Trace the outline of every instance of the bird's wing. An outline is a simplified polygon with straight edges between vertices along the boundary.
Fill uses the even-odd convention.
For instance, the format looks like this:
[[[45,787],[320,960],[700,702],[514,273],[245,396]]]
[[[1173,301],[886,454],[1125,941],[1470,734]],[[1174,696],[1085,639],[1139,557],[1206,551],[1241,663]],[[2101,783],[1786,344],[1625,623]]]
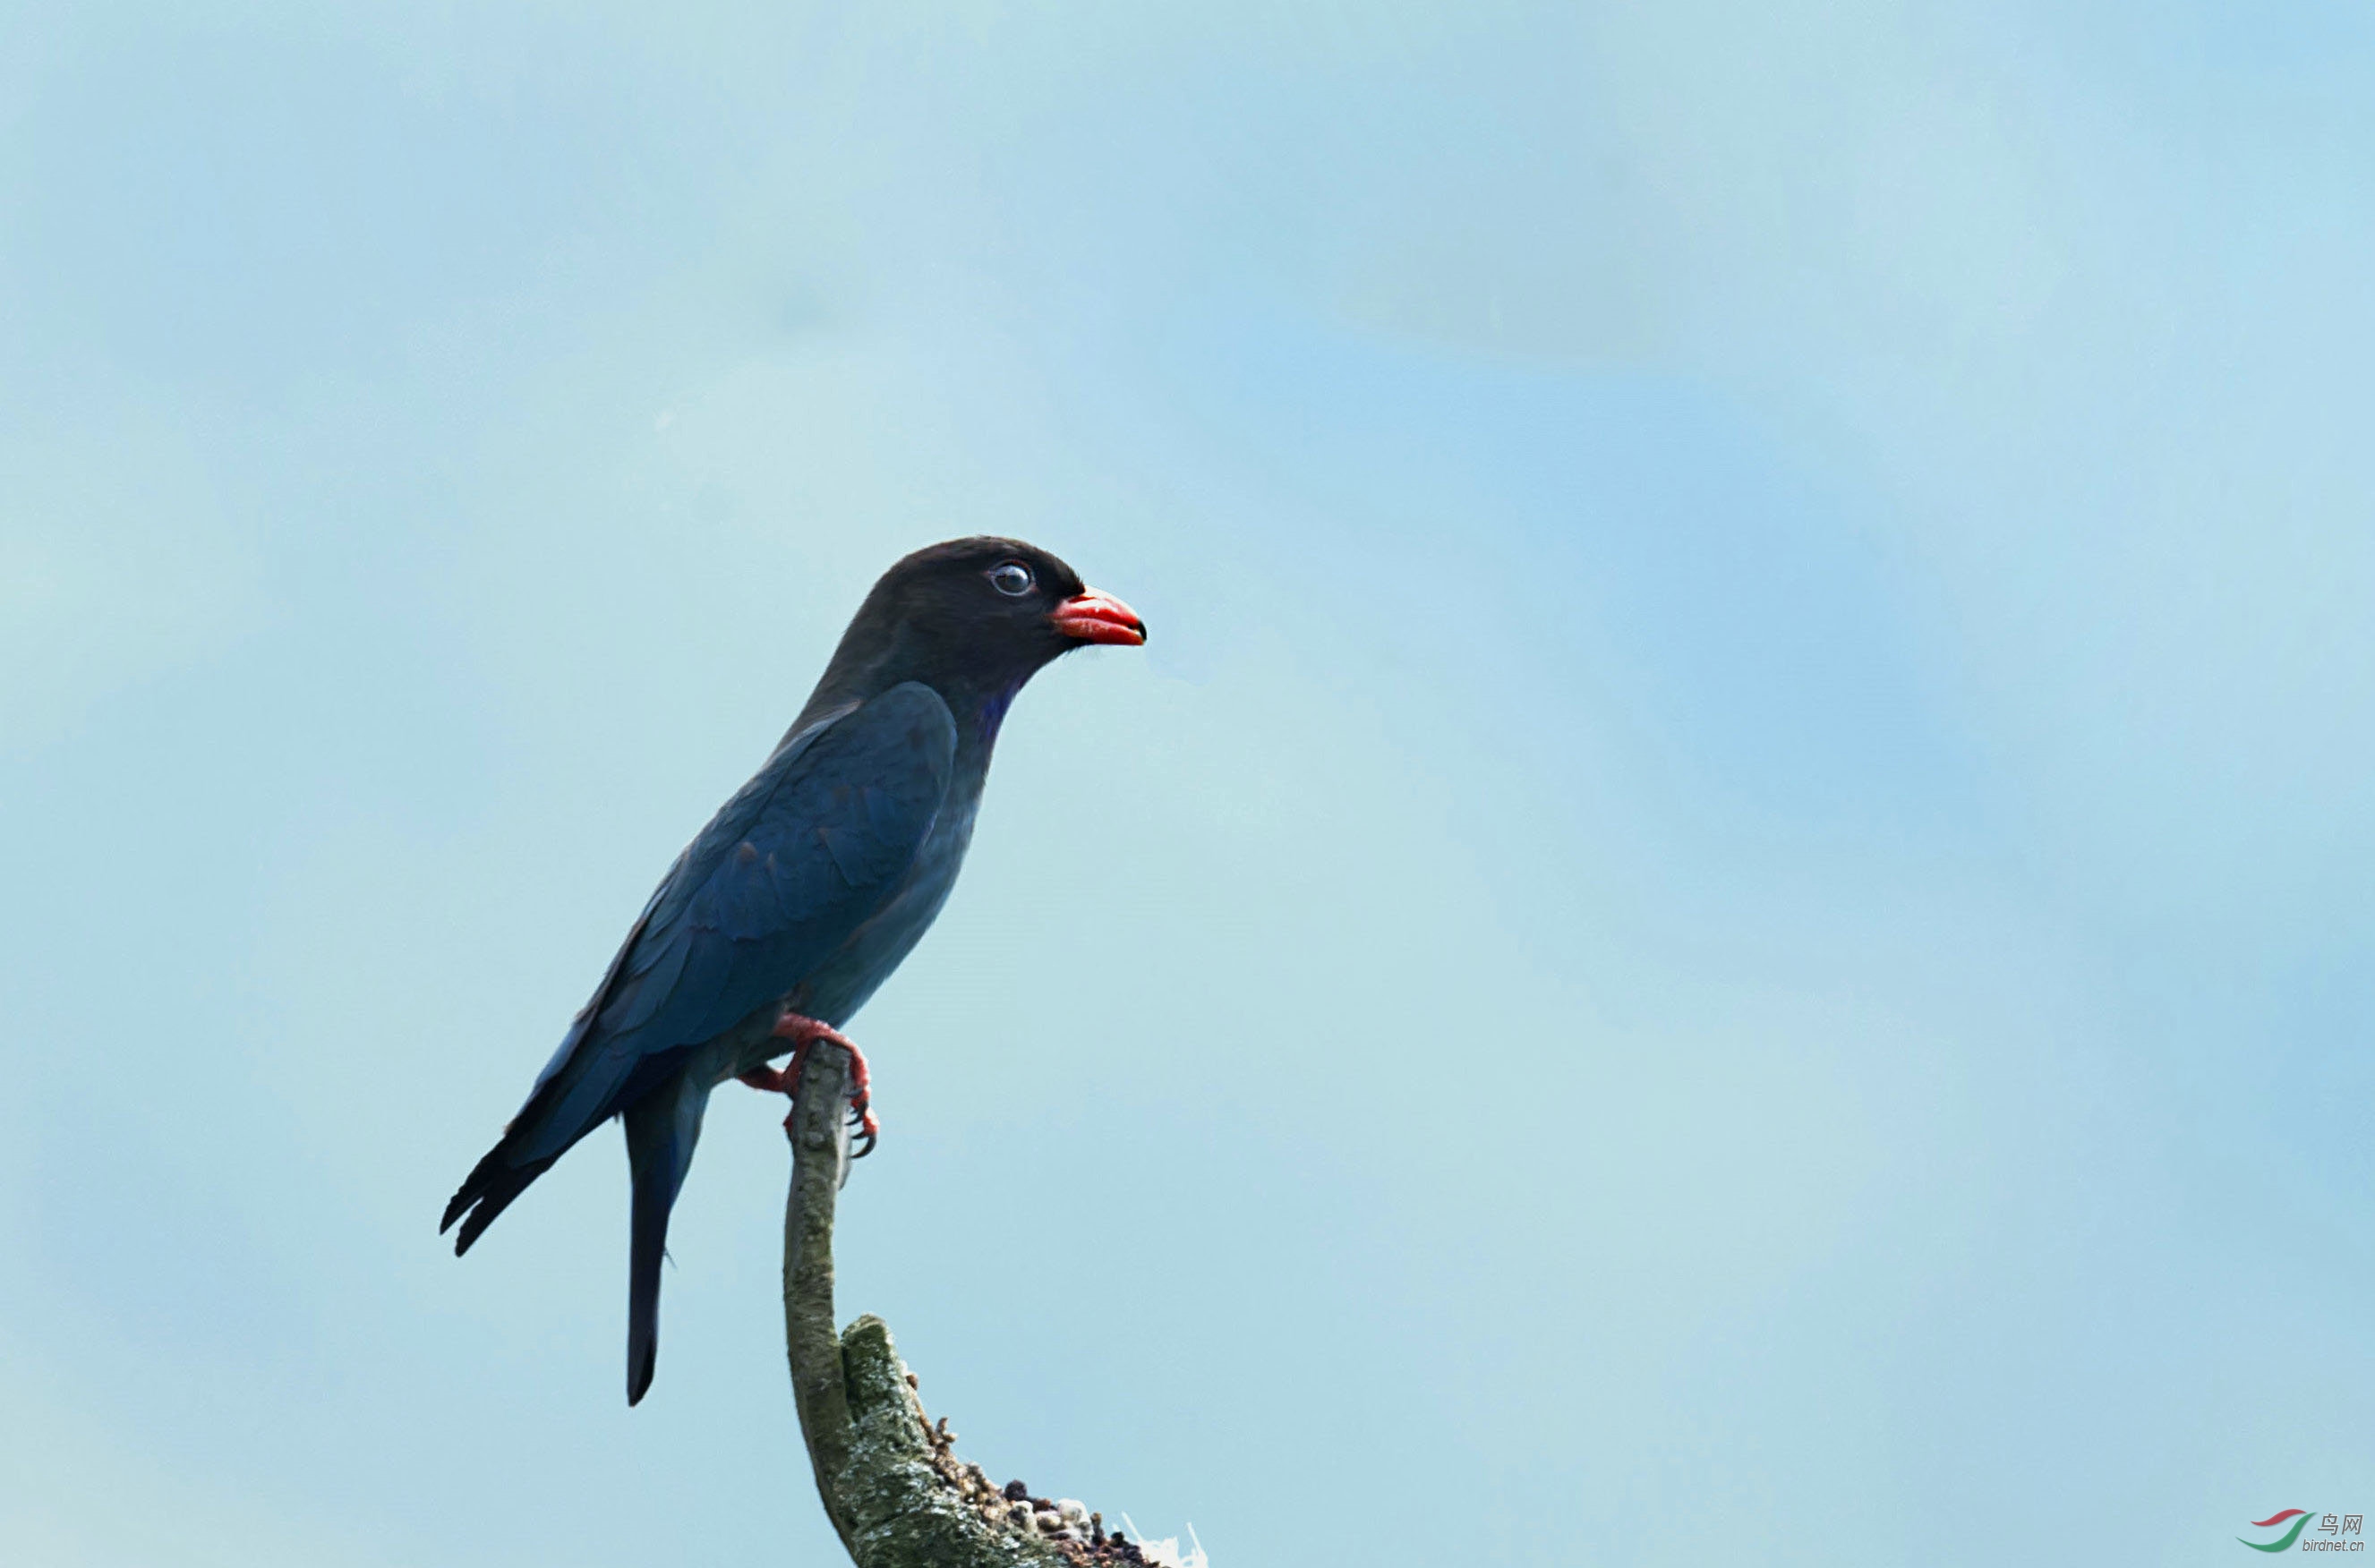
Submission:
[[[652,902],[593,1004],[570,1057],[548,1072],[550,1081],[575,1080],[555,1107],[575,1106],[597,1123],[614,1111],[613,1095],[643,1058],[706,1042],[785,992],[880,909],[903,880],[945,796],[956,749],[954,722],[944,701],[928,686],[905,683],[793,737],[691,843]]]
[[[578,1016],[504,1138],[456,1195],[446,1223],[479,1203],[465,1233],[473,1237],[492,1217],[479,1195],[504,1202],[570,1146],[680,1066],[684,1055],[788,990],[886,903],[904,880],[946,796],[955,752],[955,724],[943,700],[929,688],[911,681],[809,726],[789,738],[688,846],[654,895],[587,1007]]]

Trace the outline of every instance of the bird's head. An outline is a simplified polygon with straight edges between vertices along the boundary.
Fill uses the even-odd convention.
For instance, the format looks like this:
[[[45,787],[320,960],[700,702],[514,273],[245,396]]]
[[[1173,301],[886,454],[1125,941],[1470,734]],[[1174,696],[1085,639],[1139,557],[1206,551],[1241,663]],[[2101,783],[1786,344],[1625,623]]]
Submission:
[[[1147,641],[1143,620],[1119,600],[1087,587],[1071,566],[1049,552],[1017,539],[976,536],[928,547],[899,560],[877,582],[846,631],[811,709],[832,693],[863,697],[906,679],[923,680],[954,701],[961,690],[1009,698],[1031,674],[1067,652],[1092,643],[1138,645]]]

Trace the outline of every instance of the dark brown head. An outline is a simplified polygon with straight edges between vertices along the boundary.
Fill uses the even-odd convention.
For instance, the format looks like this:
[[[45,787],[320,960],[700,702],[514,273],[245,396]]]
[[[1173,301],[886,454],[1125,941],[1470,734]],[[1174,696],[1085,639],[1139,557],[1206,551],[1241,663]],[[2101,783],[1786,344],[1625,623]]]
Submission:
[[[1016,539],[977,536],[934,545],[902,559],[880,578],[853,619],[803,718],[838,702],[868,698],[908,679],[932,686],[956,709],[995,703],[990,723],[1033,673],[1063,654],[1088,643],[1140,644],[1147,639],[1143,622],[1119,600],[1087,588],[1070,566],[1048,552]]]

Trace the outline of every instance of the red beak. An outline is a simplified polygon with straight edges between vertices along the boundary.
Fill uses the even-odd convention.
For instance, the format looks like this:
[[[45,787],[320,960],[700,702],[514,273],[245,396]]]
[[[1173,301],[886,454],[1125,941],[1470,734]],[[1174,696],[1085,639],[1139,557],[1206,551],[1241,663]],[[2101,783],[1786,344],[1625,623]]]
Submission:
[[[1136,646],[1147,642],[1144,623],[1125,603],[1095,590],[1086,590],[1058,605],[1051,619],[1058,631],[1085,643]]]

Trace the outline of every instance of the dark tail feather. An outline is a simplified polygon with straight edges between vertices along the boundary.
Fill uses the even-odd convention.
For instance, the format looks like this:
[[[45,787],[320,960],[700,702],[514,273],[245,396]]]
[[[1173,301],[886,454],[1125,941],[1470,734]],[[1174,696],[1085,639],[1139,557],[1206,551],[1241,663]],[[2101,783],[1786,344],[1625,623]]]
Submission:
[[[632,1178],[631,1260],[627,1369],[628,1404],[637,1404],[651,1385],[656,1367],[659,1294],[668,1219],[698,1138],[709,1089],[682,1078],[647,1095],[629,1109],[624,1116]]]
[[[455,1245],[456,1256],[464,1255],[482,1232],[524,1190],[554,1163],[557,1156],[514,1165],[506,1155],[510,1140],[507,1137],[478,1162],[448,1204],[440,1225],[441,1234],[462,1220]]]
[[[614,1114],[620,1104],[642,1095],[681,1064],[685,1052],[672,1051],[641,1058],[609,1099],[557,1137],[549,1120],[568,1087],[561,1077],[541,1082],[492,1149],[479,1161],[449,1202],[440,1224],[440,1233],[463,1221],[455,1251],[462,1255],[509,1205],[573,1146]]]
[[[669,1203],[658,1191],[656,1184],[637,1182],[633,1198],[628,1338],[627,1397],[630,1407],[639,1403],[652,1383],[656,1370],[658,1303]]]

